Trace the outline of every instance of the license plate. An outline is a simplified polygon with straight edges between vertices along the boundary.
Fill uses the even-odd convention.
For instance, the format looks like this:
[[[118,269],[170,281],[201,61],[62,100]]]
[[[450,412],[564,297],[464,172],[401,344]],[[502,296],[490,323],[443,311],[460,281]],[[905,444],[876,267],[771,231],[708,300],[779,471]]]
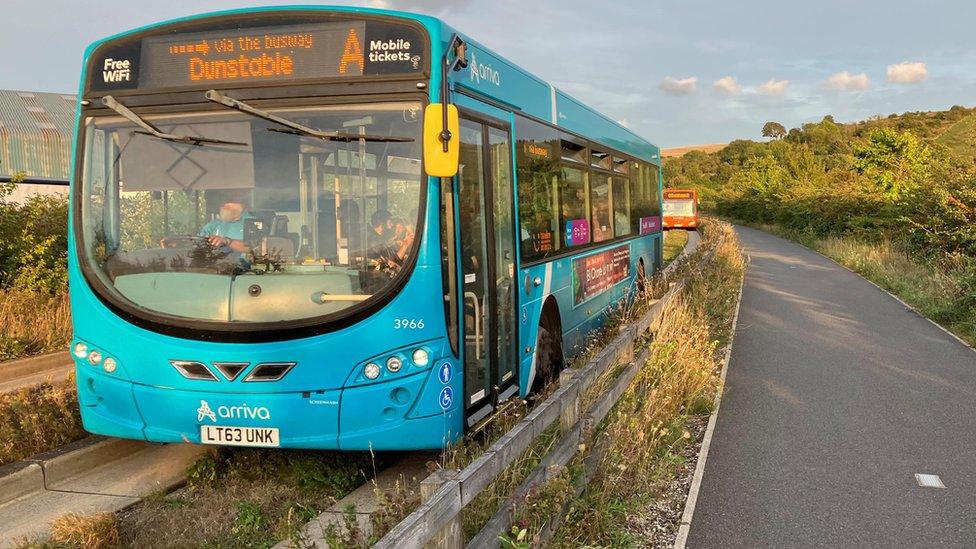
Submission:
[[[265,447],[280,447],[279,428],[255,427],[245,427],[202,425],[200,429],[201,444]]]

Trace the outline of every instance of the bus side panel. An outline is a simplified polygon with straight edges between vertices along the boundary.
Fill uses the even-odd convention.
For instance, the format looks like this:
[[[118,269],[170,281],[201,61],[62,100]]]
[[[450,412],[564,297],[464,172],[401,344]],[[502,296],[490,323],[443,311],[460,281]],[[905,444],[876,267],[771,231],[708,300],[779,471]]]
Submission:
[[[531,386],[535,372],[535,346],[542,308],[547,298],[552,297],[556,300],[562,328],[564,358],[566,362],[584,349],[592,331],[603,326],[617,307],[622,306],[632,298],[639,265],[643,261],[646,276],[651,277],[660,261],[661,232],[657,232],[620,244],[614,244],[576,256],[560,258],[550,262],[523,269],[522,279],[528,289],[527,296],[521,307],[522,349],[531,349],[521,361],[523,395]],[[608,290],[576,305],[574,295],[574,262],[581,258],[615,248],[628,245],[630,257],[627,276]]]

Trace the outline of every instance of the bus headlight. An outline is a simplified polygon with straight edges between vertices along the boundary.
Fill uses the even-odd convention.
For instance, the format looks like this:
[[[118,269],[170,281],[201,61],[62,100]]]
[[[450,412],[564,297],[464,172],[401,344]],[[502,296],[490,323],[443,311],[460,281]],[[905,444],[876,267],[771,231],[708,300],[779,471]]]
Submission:
[[[412,355],[412,359],[415,365],[422,367],[427,365],[429,362],[429,355],[427,351],[423,348],[419,348],[414,350]]]
[[[391,373],[395,373],[400,371],[402,367],[402,361],[398,356],[392,356],[388,358],[386,365],[387,368]]]
[[[367,379],[374,380],[380,376],[381,370],[380,366],[375,363],[368,363],[364,368],[364,375]]]
[[[103,364],[103,368],[105,372],[109,373],[113,373],[117,367],[117,363],[115,359],[111,357],[109,357],[104,360]]]
[[[73,352],[75,356],[82,359],[87,358],[88,352],[88,348],[86,344],[79,342],[73,346]]]
[[[102,356],[100,352],[96,350],[92,350],[88,355],[88,361],[91,365],[95,366],[99,364],[102,360]]]

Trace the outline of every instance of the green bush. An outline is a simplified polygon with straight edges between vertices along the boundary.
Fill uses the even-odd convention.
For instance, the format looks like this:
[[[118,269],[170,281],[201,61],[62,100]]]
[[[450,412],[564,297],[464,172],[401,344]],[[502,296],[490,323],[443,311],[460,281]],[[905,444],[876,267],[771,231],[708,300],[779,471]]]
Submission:
[[[852,236],[870,241],[893,241],[918,259],[937,262],[952,261],[957,257],[976,258],[976,169],[967,149],[952,149],[937,140],[948,129],[976,118],[973,110],[956,107],[944,113],[910,113],[851,124],[837,124],[831,117],[790,130],[784,138],[769,142],[735,141],[712,155],[698,152],[665,161],[665,182],[670,187],[692,187],[698,189],[703,210],[750,223],[771,224],[815,237]]]
[[[5,201],[17,183],[23,179],[22,174],[10,183],[0,185],[0,288],[15,288],[51,294],[62,292],[67,288],[67,228],[68,206],[67,201],[64,197],[44,196],[31,197],[21,204]]]

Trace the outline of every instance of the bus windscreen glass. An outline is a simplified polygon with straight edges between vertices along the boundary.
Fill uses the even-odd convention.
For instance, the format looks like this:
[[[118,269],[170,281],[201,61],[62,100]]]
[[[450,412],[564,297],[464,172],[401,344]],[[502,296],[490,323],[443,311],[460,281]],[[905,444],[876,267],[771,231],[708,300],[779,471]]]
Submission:
[[[222,143],[184,143],[150,136],[121,116],[91,118],[86,122],[82,206],[82,258],[107,292],[138,309],[196,320],[262,322],[300,319],[340,314],[379,293],[405,273],[419,228],[421,201],[421,105],[416,102],[378,103],[268,109],[275,114],[314,128],[374,136],[370,139],[327,140],[297,135],[274,123],[231,110],[145,116],[146,120],[167,133],[208,137]],[[397,137],[398,141],[385,141],[376,136]]]
[[[664,216],[668,216],[677,217],[677,216],[690,217],[695,215],[694,208],[694,201],[691,199],[663,199],[663,212]]]

